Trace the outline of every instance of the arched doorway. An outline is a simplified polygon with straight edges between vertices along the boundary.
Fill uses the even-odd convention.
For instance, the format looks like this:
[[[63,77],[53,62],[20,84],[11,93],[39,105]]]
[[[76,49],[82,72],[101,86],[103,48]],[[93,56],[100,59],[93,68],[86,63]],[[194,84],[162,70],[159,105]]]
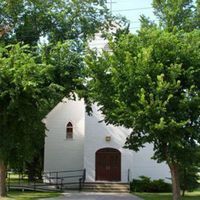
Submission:
[[[117,181],[121,181],[121,154],[119,150],[111,148],[105,148],[101,149],[100,148],[97,152],[96,150],[96,180]]]

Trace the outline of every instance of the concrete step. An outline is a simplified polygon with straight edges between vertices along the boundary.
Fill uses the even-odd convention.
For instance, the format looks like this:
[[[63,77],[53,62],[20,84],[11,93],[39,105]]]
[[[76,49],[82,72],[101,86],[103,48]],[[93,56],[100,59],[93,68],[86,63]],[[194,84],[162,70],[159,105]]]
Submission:
[[[96,189],[100,188],[104,188],[111,189],[109,188],[114,189],[119,189],[117,188],[122,189],[129,189],[129,186],[127,185],[125,186],[124,184],[123,186],[119,185],[90,185],[86,184],[88,185],[84,185],[84,188],[92,188]]]
[[[117,193],[115,192],[122,193],[128,193],[130,191],[129,188],[129,184],[125,183],[104,183],[100,182],[102,183],[85,183],[83,189],[83,191],[100,192],[110,192]]]

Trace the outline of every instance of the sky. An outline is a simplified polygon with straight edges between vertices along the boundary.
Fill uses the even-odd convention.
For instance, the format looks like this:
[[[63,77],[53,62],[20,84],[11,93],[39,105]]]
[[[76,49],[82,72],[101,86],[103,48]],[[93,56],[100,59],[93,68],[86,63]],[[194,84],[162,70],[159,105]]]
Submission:
[[[150,17],[151,20],[156,20],[156,17],[154,16],[152,6],[151,7],[152,0],[107,0],[108,4],[108,8],[111,8],[114,15],[118,15],[125,16],[129,21],[130,19],[130,32],[135,33],[140,27],[140,23],[139,21],[140,15],[144,15],[148,17]],[[91,41],[89,45],[91,49],[96,49],[96,48],[101,50],[105,48],[105,46],[107,43],[107,41],[103,39],[100,35],[96,35],[96,39]],[[112,5],[108,2],[113,2]]]
[[[156,18],[153,13],[152,5],[152,0],[107,0],[108,7],[112,9],[112,13],[116,15],[119,15],[126,16],[127,19],[130,20],[130,30],[131,32],[135,32],[140,26],[139,19],[142,14],[148,17],[150,17],[151,20],[156,20]],[[113,2],[111,7],[109,2]]]

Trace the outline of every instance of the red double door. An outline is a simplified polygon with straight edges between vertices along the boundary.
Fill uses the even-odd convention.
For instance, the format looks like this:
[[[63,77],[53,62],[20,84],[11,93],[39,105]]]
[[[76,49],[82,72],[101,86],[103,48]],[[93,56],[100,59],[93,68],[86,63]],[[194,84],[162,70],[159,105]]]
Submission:
[[[96,152],[96,180],[103,181],[121,181],[121,153],[117,149],[109,148],[103,148],[105,149],[101,149]]]

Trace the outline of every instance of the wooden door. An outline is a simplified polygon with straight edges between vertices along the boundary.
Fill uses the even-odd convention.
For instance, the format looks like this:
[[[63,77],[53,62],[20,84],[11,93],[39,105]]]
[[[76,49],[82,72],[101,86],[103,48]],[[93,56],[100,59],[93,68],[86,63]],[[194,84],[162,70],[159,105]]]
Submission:
[[[117,149],[109,148],[103,148],[105,149],[101,149],[96,152],[96,180],[115,181],[120,181],[121,179],[121,154]]]

